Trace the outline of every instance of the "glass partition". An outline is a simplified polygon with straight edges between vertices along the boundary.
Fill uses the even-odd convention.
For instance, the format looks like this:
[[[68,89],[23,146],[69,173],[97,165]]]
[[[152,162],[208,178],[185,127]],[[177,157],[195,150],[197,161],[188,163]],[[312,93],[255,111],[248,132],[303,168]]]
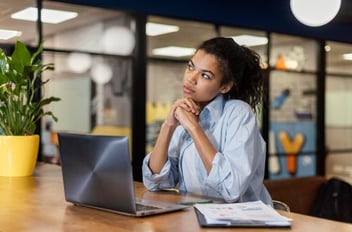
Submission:
[[[269,85],[270,87],[269,93],[270,107],[268,147],[269,161],[268,169],[269,173],[269,178],[275,179],[299,176],[311,176],[316,174],[316,134],[317,88],[316,83],[317,73],[313,72],[317,70],[317,43],[316,41],[285,35],[277,34],[273,34],[271,38],[270,63],[271,68]]]
[[[117,11],[85,6],[75,5],[49,1],[43,2],[43,8],[77,13],[76,17],[57,24],[43,23],[43,36],[45,51],[43,55],[44,62],[53,62],[56,70],[51,74],[45,74],[43,80],[50,78],[49,83],[43,94],[60,97],[61,101],[53,104],[48,107],[58,118],[59,122],[51,122],[47,118],[43,118],[43,134],[49,129],[46,125],[50,125],[50,130],[54,133],[65,131],[111,135],[124,135],[129,136],[130,145],[132,142],[132,104],[131,100],[132,80],[132,69],[133,53],[135,46],[135,21],[129,14]]]
[[[260,55],[263,68],[269,67],[268,66],[268,60],[267,53],[268,39],[267,34],[263,31],[259,31],[240,28],[221,26],[220,29],[220,35],[226,37],[232,37],[238,44],[246,46],[255,51]]]
[[[318,45],[315,40],[299,37],[273,33],[271,36],[270,65],[272,67],[276,69],[284,70],[299,71],[306,71],[313,72],[317,71],[317,57]]]
[[[337,177],[347,182],[351,182],[352,172],[352,146],[351,142],[352,132],[352,76],[348,77],[345,77],[329,75],[327,78],[326,99],[326,122],[325,126],[327,155],[325,162],[326,177]]]
[[[120,11],[80,5],[66,4],[50,1],[43,1],[43,9],[53,9],[68,13],[74,14],[77,16],[60,23],[55,24],[51,23],[43,23],[43,30],[46,48],[49,48],[65,50],[77,50],[86,52],[122,55],[129,55],[134,46],[134,36],[132,31],[133,23],[127,14]]]
[[[352,76],[352,45],[350,44],[340,43],[336,42],[328,41],[325,46],[327,62],[327,73],[344,74],[348,74],[346,75]]]
[[[24,20],[19,17],[19,13],[29,7],[35,6],[37,1],[33,0],[25,0],[21,1],[0,1],[1,16],[0,25],[0,43],[13,44],[18,40],[19,40],[29,45],[33,46],[37,46],[38,42],[38,37],[37,22],[30,20]],[[35,15],[38,13],[34,10],[33,14]]]
[[[325,100],[326,106],[325,111],[326,119],[325,124],[326,144],[328,159],[331,163],[340,155],[349,156],[352,158],[352,146],[351,142],[352,130],[352,60],[352,45],[336,42],[328,41],[326,46],[327,56],[327,77],[325,94]],[[333,167],[328,167],[328,169],[333,171],[337,175],[351,175],[348,170],[352,167],[345,166],[342,163]]]
[[[326,89],[326,143],[328,151],[332,152],[345,151],[350,150],[352,155],[352,146],[351,142],[352,134],[352,77],[348,78],[344,77],[332,76],[328,76],[327,80]]]
[[[181,20],[155,16],[149,16],[147,20],[146,30],[147,36],[147,54],[149,58],[156,58],[178,60],[188,60],[193,54],[195,48],[202,42],[207,39],[214,37],[216,34],[214,25],[205,23],[185,20]],[[169,47],[178,49],[167,53]]]

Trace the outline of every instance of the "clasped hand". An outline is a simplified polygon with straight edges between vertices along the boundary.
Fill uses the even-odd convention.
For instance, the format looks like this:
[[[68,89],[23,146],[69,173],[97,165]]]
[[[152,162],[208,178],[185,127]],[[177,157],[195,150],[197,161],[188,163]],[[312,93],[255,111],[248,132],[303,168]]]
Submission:
[[[172,106],[167,119],[166,123],[171,126],[176,126],[180,124],[187,130],[198,123],[198,116],[200,112],[200,108],[196,102],[190,98],[183,98],[175,101],[175,102]]]

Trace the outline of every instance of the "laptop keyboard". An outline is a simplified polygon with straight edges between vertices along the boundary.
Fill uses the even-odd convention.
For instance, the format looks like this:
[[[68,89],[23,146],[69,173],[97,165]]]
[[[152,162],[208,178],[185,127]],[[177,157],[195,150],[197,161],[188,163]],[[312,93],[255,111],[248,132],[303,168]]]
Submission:
[[[160,207],[153,206],[149,205],[146,205],[138,203],[137,202],[136,207],[137,211],[142,211],[151,210],[160,209]]]

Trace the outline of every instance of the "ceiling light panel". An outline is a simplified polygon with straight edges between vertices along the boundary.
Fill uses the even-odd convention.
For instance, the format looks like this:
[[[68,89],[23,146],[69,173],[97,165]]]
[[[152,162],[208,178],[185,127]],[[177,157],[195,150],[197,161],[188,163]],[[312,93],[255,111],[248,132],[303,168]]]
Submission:
[[[268,39],[265,37],[260,36],[246,35],[242,35],[238,36],[233,36],[232,38],[240,45],[244,45],[249,47],[251,46],[255,46],[264,45],[268,43]]]
[[[157,48],[152,50],[153,55],[163,56],[178,57],[190,56],[194,54],[195,50],[194,48],[190,48],[173,46],[169,46],[167,47]]]
[[[47,9],[43,9],[41,10],[41,14],[42,22],[44,23],[57,24],[74,18],[78,16],[76,12]],[[33,7],[30,7],[23,10],[17,12],[11,15],[11,18],[20,20],[33,21],[37,21],[37,8]]]
[[[345,53],[347,54],[343,54],[343,59],[346,60],[352,60],[352,53]]]
[[[0,29],[0,39],[3,40],[7,40],[12,38],[21,36],[22,34],[22,32],[21,31],[9,30],[4,29]]]
[[[179,31],[179,27],[174,25],[170,25],[154,23],[148,22],[146,25],[146,34],[149,36],[157,36],[159,35],[171,33]]]

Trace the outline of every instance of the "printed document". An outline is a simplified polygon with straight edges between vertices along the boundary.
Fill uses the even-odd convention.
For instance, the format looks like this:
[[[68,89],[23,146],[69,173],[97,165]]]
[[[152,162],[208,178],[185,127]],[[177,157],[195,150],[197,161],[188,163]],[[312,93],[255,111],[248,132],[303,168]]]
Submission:
[[[197,204],[193,206],[203,215],[207,225],[226,225],[259,226],[270,226],[289,227],[291,224],[290,219],[279,214],[276,210],[260,201],[256,201],[252,202],[239,203],[221,204]]]

